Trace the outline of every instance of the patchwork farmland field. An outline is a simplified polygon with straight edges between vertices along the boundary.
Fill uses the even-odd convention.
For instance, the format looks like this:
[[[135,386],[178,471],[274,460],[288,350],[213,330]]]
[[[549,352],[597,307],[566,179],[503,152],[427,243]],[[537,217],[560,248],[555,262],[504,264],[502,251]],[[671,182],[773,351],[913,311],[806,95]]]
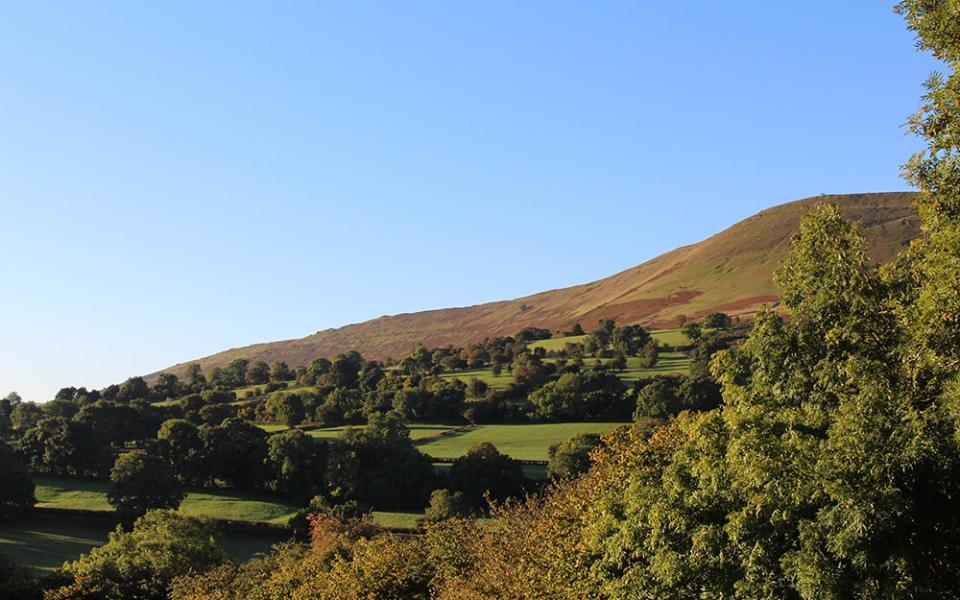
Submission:
[[[418,445],[420,451],[435,458],[457,458],[479,443],[489,442],[495,445],[499,451],[519,460],[547,460],[549,447],[570,438],[579,433],[605,433],[625,424],[608,422],[580,422],[576,423],[512,424],[479,425],[468,430]]]
[[[0,548],[4,554],[18,562],[33,569],[42,575],[48,574],[61,566],[64,562],[76,560],[81,555],[106,542],[109,532],[113,530],[109,525],[85,518],[58,516],[54,518],[38,516],[0,524]],[[229,532],[222,535],[222,543],[229,556],[238,561],[245,561],[257,554],[270,552],[272,546],[288,540],[290,535],[285,532],[246,533]]]
[[[456,428],[456,425],[433,424],[416,424],[412,423],[408,425],[411,439],[416,440],[437,435]],[[311,436],[318,438],[336,438],[342,436],[344,432],[351,428],[349,426],[333,427],[308,430],[304,432]],[[364,426],[360,425],[353,428],[361,428]]]
[[[271,497],[226,490],[191,490],[179,509],[189,515],[218,519],[252,521],[283,525],[298,511],[299,507]],[[110,484],[105,481],[80,479],[65,477],[35,476],[37,507],[82,510],[105,511],[113,510],[105,497]],[[381,511],[374,511],[374,518],[377,523],[389,527],[412,527],[411,523],[423,515],[416,513]]]
[[[230,490],[189,490],[180,508],[182,512],[192,515],[218,519],[241,520],[279,524],[285,524],[299,508],[274,498]],[[112,510],[106,496],[109,485],[107,481],[45,476],[35,476],[37,502],[38,507],[106,511]]]

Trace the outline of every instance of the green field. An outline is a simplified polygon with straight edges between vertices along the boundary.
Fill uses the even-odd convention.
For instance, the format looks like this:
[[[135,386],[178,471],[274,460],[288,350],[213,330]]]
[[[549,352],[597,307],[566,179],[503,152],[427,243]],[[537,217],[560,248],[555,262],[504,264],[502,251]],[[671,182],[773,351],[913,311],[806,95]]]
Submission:
[[[54,518],[34,517],[0,524],[0,552],[19,563],[30,567],[42,574],[46,574],[60,567],[64,562],[75,560],[82,554],[106,542],[108,534],[113,528],[108,525],[82,518],[58,516]],[[259,553],[268,553],[273,545],[289,540],[287,532],[267,533],[245,533],[231,532],[223,535],[223,547],[234,560],[245,561]]]
[[[424,516],[422,512],[397,512],[373,511],[374,522],[382,527],[397,528],[416,528],[420,519]]]
[[[174,406],[179,404],[179,398],[174,399],[168,399],[163,401],[153,402],[152,405],[158,407],[165,407]]]
[[[674,329],[668,329],[652,331],[651,334],[660,344],[664,344],[672,346],[686,346],[691,343],[690,339],[685,336],[678,327]]]
[[[190,490],[179,509],[184,513],[218,519],[237,520],[284,524],[298,511],[297,507],[274,498],[230,490]],[[106,481],[44,476],[35,476],[36,494],[39,507],[108,511],[113,509],[107,501],[106,494],[110,484]]]
[[[588,335],[582,335],[580,336],[570,336],[536,341],[528,344],[528,348],[534,348],[541,347],[548,351],[552,350],[557,351],[564,349],[566,343],[578,343],[582,344]],[[690,340],[682,333],[680,329],[664,329],[650,332],[653,338],[657,339],[660,344],[664,344],[672,346],[684,346],[690,344]]]
[[[256,424],[259,428],[269,433],[274,433],[287,430],[289,426],[277,424]]]
[[[456,425],[428,424],[416,424],[412,423],[408,425],[411,439],[415,440],[436,435],[454,429]],[[333,427],[309,430],[305,432],[311,436],[317,438],[338,438],[347,430],[351,428],[350,426],[341,426],[337,427]],[[362,428],[362,426],[356,426],[353,428]]]
[[[657,365],[651,368],[640,368],[641,357],[627,357],[627,368],[618,374],[625,383],[632,383],[638,379],[649,378],[660,375],[682,375],[688,372],[690,360],[684,353],[673,351],[661,351]],[[499,376],[494,376],[489,368],[483,368],[443,373],[441,377],[451,379],[456,378],[468,383],[473,376],[483,381],[496,390],[504,389],[514,381],[513,375],[505,369]],[[667,329],[650,332],[660,343],[675,347],[690,344],[689,339],[678,329]],[[530,348],[542,347],[548,350],[562,350],[567,343],[582,343],[587,336],[571,336],[533,342],[529,344]],[[598,359],[585,357],[584,362],[588,367]],[[544,362],[551,362],[556,359],[547,358]],[[600,359],[604,364],[611,359]]]
[[[270,497],[228,490],[190,490],[179,509],[186,514],[217,519],[252,521],[284,525],[298,511],[298,507]],[[103,511],[113,510],[106,498],[109,482],[63,477],[35,476],[37,507]],[[406,527],[411,521],[409,516],[415,513],[375,511],[374,516],[376,521],[385,526]]]
[[[582,344],[588,336],[586,335],[582,335],[578,336],[571,336],[555,338],[544,340],[540,340],[529,343],[528,347],[532,349],[540,347],[548,351],[558,351],[563,349],[567,343]]]
[[[689,372],[690,358],[681,352],[660,352],[656,366],[647,368],[640,366],[641,358],[637,357],[631,357],[627,359],[627,368],[616,374],[625,382],[632,382],[642,378],[649,378],[660,375],[685,375]]]
[[[66,561],[74,560],[91,549],[104,543],[111,528],[96,523],[58,517],[47,519],[31,518],[27,520],[0,523],[0,552],[17,562],[45,573],[57,569]]]
[[[604,422],[580,422],[574,423],[513,424],[479,425],[467,431],[418,445],[418,450],[435,458],[456,458],[465,454],[467,450],[482,442],[491,442],[503,453],[520,460],[547,460],[549,446],[570,438],[579,433],[605,433],[624,424]]]
[[[450,372],[441,374],[441,377],[447,379],[459,379],[465,383],[469,383],[471,379],[476,378],[484,382],[492,389],[504,389],[509,384],[514,382],[513,375],[505,367],[500,375],[493,375],[489,366],[483,368],[473,369]]]

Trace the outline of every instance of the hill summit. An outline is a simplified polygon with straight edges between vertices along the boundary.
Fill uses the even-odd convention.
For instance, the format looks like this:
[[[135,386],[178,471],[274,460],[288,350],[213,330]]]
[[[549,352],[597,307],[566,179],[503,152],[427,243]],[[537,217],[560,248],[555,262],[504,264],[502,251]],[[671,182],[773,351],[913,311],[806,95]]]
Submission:
[[[820,196],[796,201],[766,209],[701,242],[679,248],[602,280],[514,299],[471,306],[385,316],[357,324],[323,330],[303,338],[265,343],[228,350],[192,362],[199,362],[205,371],[239,358],[271,362],[282,360],[291,365],[305,364],[317,357],[327,357],[349,350],[357,350],[372,359],[400,358],[420,342],[429,347],[470,344],[488,337],[511,335],[528,326],[559,330],[580,322],[588,331],[602,318],[611,318],[620,323],[638,323],[655,327],[670,326],[717,310],[749,319],[763,304],[777,304],[779,297],[772,273],[785,256],[804,210],[821,200],[836,203],[849,220],[857,222],[868,239],[874,261],[887,261],[919,234],[919,220],[912,205],[913,192],[892,192]],[[188,363],[182,363],[164,370],[182,376]]]

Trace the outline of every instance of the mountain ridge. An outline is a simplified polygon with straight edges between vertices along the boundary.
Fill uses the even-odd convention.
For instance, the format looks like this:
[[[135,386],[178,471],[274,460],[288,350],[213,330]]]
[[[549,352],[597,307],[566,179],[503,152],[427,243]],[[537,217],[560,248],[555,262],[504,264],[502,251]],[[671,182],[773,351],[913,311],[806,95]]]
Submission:
[[[579,322],[588,330],[601,318],[613,318],[622,323],[639,323],[654,327],[672,326],[684,319],[695,319],[715,310],[748,319],[764,304],[775,304],[780,298],[772,280],[773,271],[786,254],[804,210],[819,201],[836,202],[848,219],[857,222],[870,243],[871,256],[880,263],[891,259],[900,248],[919,235],[919,221],[912,205],[913,192],[881,192],[877,193],[828,195],[806,198],[767,208],[701,241],[682,246],[607,277],[591,282],[539,292],[510,300],[381,316],[367,321],[321,330],[302,338],[260,343],[228,350],[160,370],[183,375],[188,364],[199,362],[204,372],[238,358],[271,362],[282,360],[293,366],[307,363],[314,358],[356,349],[370,359],[400,358],[420,342],[431,348],[448,344],[461,345],[495,336],[510,335],[530,325],[559,331]]]

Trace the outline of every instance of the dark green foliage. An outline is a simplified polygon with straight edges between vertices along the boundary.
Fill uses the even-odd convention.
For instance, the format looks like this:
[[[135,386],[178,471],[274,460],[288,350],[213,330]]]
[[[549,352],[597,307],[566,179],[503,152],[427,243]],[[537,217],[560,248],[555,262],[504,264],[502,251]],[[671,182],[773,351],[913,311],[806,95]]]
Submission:
[[[363,397],[359,390],[344,388],[336,388],[325,397],[323,403],[315,409],[314,420],[325,425],[337,425],[347,422],[355,423],[360,422],[363,416]]]
[[[42,414],[46,417],[62,417],[68,419],[73,418],[81,408],[76,400],[54,399],[41,405]]]
[[[212,404],[201,407],[197,415],[201,422],[210,425],[218,425],[227,419],[236,416],[237,408],[229,404]]]
[[[610,341],[610,345],[613,350],[627,356],[635,356],[651,339],[650,334],[642,327],[638,325],[629,325],[625,326],[617,327],[613,330]]]
[[[321,376],[329,373],[332,365],[330,360],[323,358],[318,358],[311,361],[307,369],[307,373],[313,378],[313,383],[316,384]]]
[[[181,481],[191,484],[198,484],[203,482],[205,478],[203,443],[200,438],[199,431],[196,425],[184,419],[171,419],[163,423],[158,432],[157,437],[160,442],[160,452],[173,467],[175,472]]]
[[[639,389],[634,416],[635,421],[651,418],[662,419],[676,414],[683,410],[683,404],[678,394],[678,379],[670,377],[657,377]]]
[[[501,502],[508,499],[522,496],[525,491],[525,482],[521,466],[519,462],[499,452],[493,444],[486,442],[473,447],[463,456],[455,460],[449,472],[449,480],[451,489],[463,492],[473,506],[478,508],[487,506],[487,498],[495,502]]]
[[[207,405],[222,404],[233,402],[236,398],[235,394],[231,391],[220,388],[206,389],[200,393],[200,397],[203,403]]]
[[[104,446],[120,446],[123,442],[142,439],[146,437],[140,413],[132,406],[104,400],[83,406],[73,419],[76,422],[88,426],[95,434],[99,443]]]
[[[259,384],[264,384],[268,382],[270,378],[270,367],[265,361],[257,361],[249,366],[246,375],[246,382],[252,385]]]
[[[207,471],[208,479],[212,481],[218,480],[230,486],[247,489],[256,489],[263,480],[264,460],[266,456],[266,433],[261,429],[241,419],[231,418],[216,426],[205,426],[200,429],[200,438],[203,444],[204,465]]]
[[[447,489],[438,489],[431,492],[429,504],[425,511],[424,520],[435,522],[458,517],[462,518],[469,517],[472,513],[471,503],[467,497],[460,491],[452,492]]]
[[[688,322],[682,326],[681,331],[691,342],[695,343],[700,340],[702,333],[702,328],[699,322]]]
[[[659,359],[659,344],[656,339],[650,339],[643,347],[640,353],[641,361],[640,365],[644,368],[651,368],[655,366]]]
[[[0,555],[0,596],[5,600],[41,600],[43,596],[41,583],[37,579],[29,568],[18,564],[5,555]]]
[[[371,362],[365,362],[362,367],[359,373],[359,380],[360,388],[365,391],[371,391],[376,389],[380,381],[384,379],[385,373],[378,363]]]
[[[527,327],[517,333],[514,337],[519,343],[527,343],[539,340],[551,339],[552,335],[549,330],[535,327]]]
[[[466,386],[458,380],[448,380],[437,377],[428,377],[420,380],[420,384],[416,387],[406,386],[394,392],[391,403],[392,409],[396,411],[406,419],[412,421],[446,421],[458,419],[463,409]]]
[[[630,414],[630,407],[625,397],[626,388],[618,377],[609,373],[588,370],[582,373],[565,373],[555,381],[546,384],[529,395],[529,401],[533,405],[536,417],[551,420],[564,420],[612,418],[622,417]]]
[[[150,510],[166,508],[175,509],[179,506],[185,495],[181,485],[169,463],[160,457],[138,451],[121,454],[117,459],[110,473],[111,486],[106,497],[125,522],[130,523]]]
[[[703,322],[703,327],[711,329],[726,329],[732,325],[732,320],[728,314],[720,312],[713,312],[704,317]]]
[[[233,360],[225,367],[220,371],[219,383],[229,388],[243,387],[247,384],[246,377],[247,370],[249,366],[249,360],[242,358],[238,358]]]
[[[736,330],[722,330],[707,333],[698,338],[693,344],[689,352],[691,362],[689,368],[690,376],[697,378],[710,378],[710,362],[714,354],[731,346],[741,339],[743,332]]]
[[[369,507],[362,505],[355,500],[350,500],[337,504],[331,504],[323,495],[318,495],[311,498],[307,506],[290,519],[288,525],[293,531],[296,539],[304,541],[309,539],[310,531],[310,520],[318,515],[343,523],[366,521],[371,518]]]
[[[38,421],[43,417],[43,413],[41,409],[37,404],[30,402],[17,402],[12,405],[9,419],[12,429],[19,431],[24,431],[35,426]]]
[[[115,400],[122,403],[126,403],[136,399],[148,399],[151,397],[150,390],[145,380],[138,376],[127,379],[119,388],[116,395]]]
[[[206,384],[206,379],[199,364],[193,363],[188,366],[187,369],[186,381],[189,388],[193,391],[197,391]]]
[[[158,399],[176,398],[180,396],[183,390],[183,386],[180,382],[176,375],[168,373],[161,373],[157,378],[156,382],[153,387],[151,397]]]
[[[170,510],[154,510],[138,520],[130,532],[116,531],[110,534],[108,543],[64,566],[65,574],[74,581],[47,594],[46,600],[166,600],[174,577],[191,573],[201,573],[227,562],[227,557],[220,545],[215,528],[202,520],[185,516]]]
[[[270,380],[276,382],[285,382],[294,379],[294,374],[286,363],[282,361],[278,361],[273,363],[270,368]]]
[[[548,368],[544,365],[540,356],[527,352],[516,354],[511,364],[511,370],[518,385],[533,388],[542,385],[549,375]]]
[[[349,430],[342,439],[332,441],[329,447],[327,474],[327,484],[330,496],[336,502],[355,500],[364,504],[393,507],[422,507],[436,479],[431,461],[412,446],[407,429],[400,414],[392,412],[386,414],[372,413],[366,428]]]
[[[588,471],[591,465],[590,454],[601,442],[601,437],[597,434],[583,433],[553,446],[549,450],[548,476],[552,478],[574,478]]]
[[[273,422],[291,427],[300,424],[305,419],[305,411],[303,402],[300,395],[276,392],[265,402],[265,411],[267,415]]]
[[[20,459],[6,443],[0,440],[0,521],[19,515],[34,505],[36,501],[34,494],[35,487],[24,466]]]
[[[317,494],[324,488],[327,444],[322,440],[316,440],[299,430],[293,429],[268,436],[265,463],[267,479],[265,483],[266,489],[279,493],[296,502],[302,503]]]
[[[332,385],[341,388],[354,388],[358,385],[361,360],[358,354],[353,353],[339,355],[335,357],[330,366],[329,373]]]
[[[184,417],[189,420],[196,423],[200,423],[202,422],[199,416],[200,409],[204,407],[205,404],[200,394],[190,394],[183,397],[178,401],[178,405]]]
[[[32,468],[42,472],[64,475],[68,474],[81,475],[91,469],[95,470],[95,463],[100,447],[92,429],[84,423],[71,421],[61,417],[40,420],[36,426],[24,432],[18,443],[18,450]]]

